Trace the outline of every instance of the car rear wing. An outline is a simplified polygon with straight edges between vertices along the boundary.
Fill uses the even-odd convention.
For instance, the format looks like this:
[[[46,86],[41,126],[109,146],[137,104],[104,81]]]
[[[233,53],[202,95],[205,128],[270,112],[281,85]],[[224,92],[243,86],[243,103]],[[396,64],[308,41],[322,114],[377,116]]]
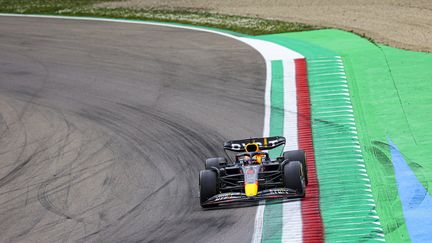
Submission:
[[[246,152],[246,145],[252,143],[253,143],[257,144],[260,150],[270,150],[280,146],[286,144],[286,140],[284,137],[280,136],[275,136],[273,137],[253,138],[238,140],[234,140],[228,141],[224,143],[224,149],[227,150],[237,152]]]

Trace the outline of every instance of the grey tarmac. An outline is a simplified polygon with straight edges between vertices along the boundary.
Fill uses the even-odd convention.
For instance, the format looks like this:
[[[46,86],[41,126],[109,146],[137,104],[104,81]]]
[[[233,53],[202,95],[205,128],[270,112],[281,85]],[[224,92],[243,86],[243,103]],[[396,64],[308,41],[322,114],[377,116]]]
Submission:
[[[265,60],[252,48],[235,40],[210,33],[167,27],[93,21],[8,17],[0,17],[0,235],[3,242],[247,242],[252,238],[256,207],[245,207],[203,211],[198,204],[198,173],[207,157],[222,155],[223,140],[262,135],[264,112]]]

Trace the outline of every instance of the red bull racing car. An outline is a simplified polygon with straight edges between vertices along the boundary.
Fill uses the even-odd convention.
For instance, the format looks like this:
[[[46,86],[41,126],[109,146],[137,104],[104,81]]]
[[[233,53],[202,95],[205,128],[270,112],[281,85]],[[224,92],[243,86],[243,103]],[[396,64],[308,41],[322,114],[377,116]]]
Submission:
[[[205,170],[201,170],[199,175],[200,197],[200,203],[203,208],[207,208],[229,203],[246,202],[256,201],[265,199],[290,198],[301,198],[305,197],[305,188],[308,183],[307,168],[304,150],[285,151],[279,157],[272,159],[267,151],[286,144],[286,140],[284,137],[276,136],[275,137],[255,138],[228,141],[223,145],[227,157],[210,158],[205,161]],[[235,152],[235,156],[228,156],[227,151]]]

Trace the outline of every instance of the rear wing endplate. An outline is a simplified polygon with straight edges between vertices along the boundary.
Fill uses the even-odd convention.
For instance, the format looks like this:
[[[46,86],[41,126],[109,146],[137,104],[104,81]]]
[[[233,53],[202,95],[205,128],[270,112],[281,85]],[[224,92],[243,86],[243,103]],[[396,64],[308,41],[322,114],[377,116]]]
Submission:
[[[238,140],[234,140],[228,141],[224,143],[224,149],[226,150],[238,152],[246,152],[245,146],[250,143],[254,143],[258,144],[260,150],[270,150],[285,144],[286,143],[286,139],[284,137],[280,136],[275,136],[273,137],[253,138]]]

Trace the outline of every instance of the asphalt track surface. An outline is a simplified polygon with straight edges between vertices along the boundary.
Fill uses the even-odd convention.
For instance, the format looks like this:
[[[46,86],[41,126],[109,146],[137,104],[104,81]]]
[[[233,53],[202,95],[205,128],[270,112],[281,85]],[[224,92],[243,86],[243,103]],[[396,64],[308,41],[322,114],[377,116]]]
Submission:
[[[8,17],[0,17],[0,226],[1,242],[62,242],[67,241],[90,242],[247,242],[251,240],[254,226],[255,207],[246,207],[205,211],[200,208],[198,196],[198,174],[205,158],[222,154],[223,140],[262,135],[264,108],[265,60],[252,48],[236,40],[210,33],[167,27],[93,21]]]

